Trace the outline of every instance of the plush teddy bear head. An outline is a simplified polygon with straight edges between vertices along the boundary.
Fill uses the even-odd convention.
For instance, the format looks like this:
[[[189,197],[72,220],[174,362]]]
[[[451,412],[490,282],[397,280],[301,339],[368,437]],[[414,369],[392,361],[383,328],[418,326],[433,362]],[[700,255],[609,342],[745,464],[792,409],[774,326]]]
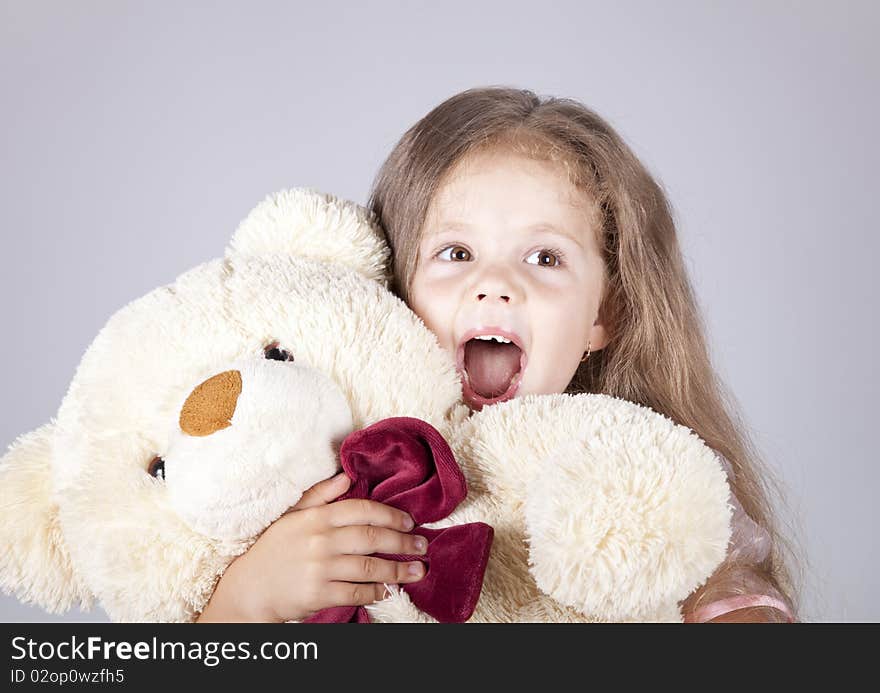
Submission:
[[[55,420],[16,440],[0,464],[0,583],[7,590],[56,612],[97,599],[115,620],[188,620],[203,607],[221,571],[312,484],[337,472],[339,445],[349,433],[391,416],[413,416],[439,427],[461,396],[455,366],[423,324],[387,288],[388,251],[381,232],[360,207],[314,192],[296,189],[268,197],[240,224],[223,259],[207,262],[119,310],[102,329],[84,355]]]

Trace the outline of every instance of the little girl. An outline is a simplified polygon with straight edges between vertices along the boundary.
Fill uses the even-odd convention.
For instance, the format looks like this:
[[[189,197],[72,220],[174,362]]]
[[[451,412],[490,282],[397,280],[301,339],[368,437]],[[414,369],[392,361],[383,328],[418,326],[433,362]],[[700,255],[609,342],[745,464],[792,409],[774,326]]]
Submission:
[[[725,562],[681,606],[686,622],[795,621],[796,602],[754,453],[723,402],[722,388],[711,368],[699,313],[684,267],[669,207],[662,191],[614,130],[596,114],[571,99],[541,99],[525,90],[490,88],[465,91],[440,104],[405,134],[379,172],[369,204],[387,234],[394,259],[394,290],[436,335],[439,342],[457,361],[465,400],[474,411],[524,394],[603,393],[643,404],[694,430],[721,458],[732,488],[733,533]],[[332,501],[347,489],[349,480],[343,474],[316,485],[227,569],[199,620],[299,620],[326,606],[367,604],[383,597],[385,583],[416,581],[424,575],[422,563],[403,564],[367,556],[372,553],[424,553],[406,514],[372,501]]]

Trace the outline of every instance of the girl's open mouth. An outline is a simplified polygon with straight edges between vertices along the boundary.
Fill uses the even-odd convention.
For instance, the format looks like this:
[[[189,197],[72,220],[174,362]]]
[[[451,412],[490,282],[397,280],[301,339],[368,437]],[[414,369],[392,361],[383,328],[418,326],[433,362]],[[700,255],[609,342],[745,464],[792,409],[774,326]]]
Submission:
[[[497,334],[509,340],[507,343],[492,339],[471,338],[462,343],[457,352],[457,368],[461,377],[463,397],[471,408],[478,411],[484,406],[507,401],[515,396],[521,384],[527,361],[526,352],[522,349],[516,336],[508,333],[494,331],[490,334]]]

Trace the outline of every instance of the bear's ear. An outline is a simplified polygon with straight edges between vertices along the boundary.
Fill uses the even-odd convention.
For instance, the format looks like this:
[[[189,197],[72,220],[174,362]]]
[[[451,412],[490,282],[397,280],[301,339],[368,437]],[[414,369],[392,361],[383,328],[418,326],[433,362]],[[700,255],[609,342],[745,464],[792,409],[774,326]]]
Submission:
[[[384,234],[373,214],[355,203],[313,190],[301,188],[280,191],[269,196],[254,208],[237,229],[226,252],[226,258],[236,255],[288,255],[342,264],[369,278],[380,282],[387,288],[390,279],[389,268],[390,251]]]
[[[71,563],[59,522],[58,507],[53,496],[51,466],[55,425],[53,421],[15,439],[0,461],[0,588],[26,603],[34,603],[51,612],[59,613],[67,610],[76,603],[85,608],[90,605],[91,597],[83,587]]]

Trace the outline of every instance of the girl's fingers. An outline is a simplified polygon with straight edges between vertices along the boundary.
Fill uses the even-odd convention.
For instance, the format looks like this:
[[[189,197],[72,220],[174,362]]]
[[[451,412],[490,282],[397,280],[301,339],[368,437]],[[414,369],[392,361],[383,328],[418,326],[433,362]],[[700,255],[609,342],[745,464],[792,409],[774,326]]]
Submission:
[[[348,490],[351,480],[344,472],[340,473],[328,479],[320,481],[305,491],[300,499],[288,512],[296,510],[300,510],[325,505],[333,501]]]
[[[327,536],[328,541],[327,546],[329,552],[335,554],[347,554],[363,556],[374,553],[395,554],[408,554],[423,555],[427,548],[427,540],[421,536],[408,534],[385,528],[371,525],[353,525],[330,530]]]
[[[335,557],[328,568],[328,576],[331,581],[343,581],[353,583],[386,583],[395,584],[416,582],[424,577],[425,567],[420,561],[403,562],[381,559],[376,557],[347,555]]]
[[[328,505],[320,510],[324,522],[331,527],[341,527],[353,525],[370,525],[408,531],[415,526],[410,514],[379,502],[363,499],[348,499]]]
[[[379,583],[363,583],[337,582],[327,582],[323,597],[327,606],[322,608],[337,606],[361,606],[373,603],[386,597],[387,591],[384,585]]]

